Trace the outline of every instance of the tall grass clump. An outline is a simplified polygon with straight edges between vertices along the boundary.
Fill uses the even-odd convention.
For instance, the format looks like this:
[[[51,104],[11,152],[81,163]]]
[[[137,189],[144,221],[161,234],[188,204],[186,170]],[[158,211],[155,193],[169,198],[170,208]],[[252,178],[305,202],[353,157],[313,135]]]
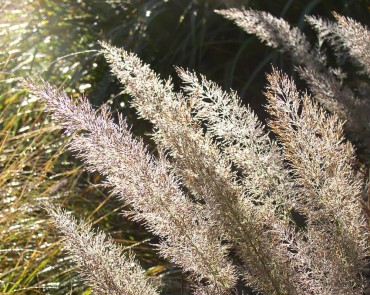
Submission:
[[[115,228],[114,238],[120,240],[128,249],[134,245],[142,251],[138,258],[156,265],[155,259],[149,247],[140,241],[150,238],[143,232],[137,232],[133,237],[132,232],[138,231],[138,227],[130,222],[125,223],[125,227],[121,229],[116,224],[122,225],[121,221],[116,220],[115,212],[124,206],[111,201],[111,194],[103,188],[94,187],[99,178],[96,174],[89,177],[83,173],[80,163],[75,163],[66,150],[66,146],[70,139],[69,135],[63,135],[57,127],[45,116],[44,107],[35,97],[27,97],[24,92],[20,91],[5,100],[0,117],[0,130],[1,148],[0,165],[1,169],[0,178],[1,189],[0,202],[0,294],[65,294],[71,291],[81,293],[88,288],[82,285],[76,274],[71,257],[66,255],[61,251],[60,238],[48,221],[48,216],[40,205],[45,202],[52,202],[73,210],[89,218],[93,223],[100,223],[105,229],[107,222],[111,231]]]
[[[104,42],[100,44],[113,74],[122,84],[139,116],[153,124],[153,139],[157,148],[157,154],[150,153],[142,140],[134,136],[125,118],[121,114],[115,120],[108,105],[96,110],[84,97],[69,98],[66,93],[47,83],[25,82],[30,91],[44,102],[53,119],[71,138],[68,148],[84,162],[87,170],[104,176],[106,183],[124,204],[131,205],[124,215],[143,224],[147,230],[160,238],[157,248],[160,255],[182,270],[194,294],[242,294],[248,293],[277,294],[363,294],[368,290],[369,231],[366,213],[367,180],[357,164],[356,147],[345,138],[344,127],[362,149],[368,150],[368,90],[368,84],[361,83],[363,92],[343,85],[339,82],[341,70],[328,68],[323,53],[312,49],[302,32],[283,21],[263,12],[231,9],[216,12],[232,20],[247,31],[258,35],[263,41],[288,53],[299,64],[298,71],[309,87],[311,93],[299,91],[294,81],[275,67],[267,76],[268,84],[264,91],[267,100],[268,124],[264,125],[250,108],[242,104],[238,93],[224,91],[219,85],[189,70],[176,68],[184,87],[177,92],[171,79],[164,80],[134,54]],[[64,244],[78,267],[83,281],[98,294],[159,294],[161,286],[146,277],[138,261],[103,233],[94,230],[84,221],[79,222],[60,208],[46,203],[45,208],[64,238]],[[313,17],[307,18],[323,38],[333,45],[338,57],[352,62],[362,80],[368,79],[369,30],[352,19],[335,14],[337,24]]]
[[[20,82],[25,77],[47,77],[51,82],[63,85],[74,93],[88,92],[90,83],[95,79],[100,80],[95,64],[98,53],[93,47],[93,41],[102,37],[103,32],[116,24],[113,18],[107,23],[103,15],[109,15],[118,9],[104,2],[50,1],[13,1],[3,0],[0,5],[0,177],[0,294],[65,294],[69,292],[82,293],[85,289],[87,294],[92,291],[81,284],[76,275],[71,258],[60,250],[60,237],[50,225],[45,211],[40,208],[41,203],[47,201],[59,204],[84,216],[92,222],[112,231],[114,239],[118,239],[127,247],[134,246],[141,251],[137,256],[140,261],[156,266],[162,271],[166,269],[167,263],[158,260],[146,243],[151,237],[132,222],[127,222],[123,228],[121,220],[114,213],[124,206],[114,201],[107,189],[93,185],[100,181],[99,174],[88,175],[81,168],[81,164],[72,160],[65,148],[69,140],[69,135],[63,135],[47,117],[44,111],[44,105],[35,97],[29,97]],[[88,30],[95,10],[100,12],[98,22],[96,30]],[[95,101],[99,102],[103,100],[99,95],[95,93]]]

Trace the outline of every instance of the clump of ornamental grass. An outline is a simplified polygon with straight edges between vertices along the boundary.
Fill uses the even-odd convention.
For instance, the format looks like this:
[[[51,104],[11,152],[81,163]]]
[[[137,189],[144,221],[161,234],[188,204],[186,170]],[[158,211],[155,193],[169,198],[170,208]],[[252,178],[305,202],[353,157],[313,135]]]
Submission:
[[[81,54],[80,50],[90,46],[95,33],[86,29],[87,18],[80,17],[87,6],[99,11],[102,18],[106,11],[112,11],[112,7],[100,10],[104,3],[73,3],[69,1],[33,1],[23,0],[15,2],[4,0],[0,6],[0,130],[0,294],[65,294],[69,292],[90,292],[77,277],[71,258],[60,251],[60,237],[50,225],[45,211],[41,208],[41,204],[46,201],[60,204],[88,218],[95,224],[109,225],[115,240],[119,240],[128,248],[134,246],[139,260],[155,266],[157,272],[162,272],[171,267],[159,260],[147,243],[151,238],[146,232],[138,230],[138,225],[127,221],[123,228],[115,213],[124,206],[113,201],[109,192],[103,188],[93,185],[100,181],[99,174],[88,175],[81,168],[81,163],[75,163],[65,149],[69,136],[62,134],[46,116],[43,106],[36,97],[28,97],[19,82],[26,75],[47,75],[49,79],[55,83],[62,83],[77,92],[86,90],[88,86],[81,77],[88,79],[94,76],[92,62],[97,51],[88,50]]]
[[[4,95],[0,98],[4,106],[0,115],[0,138],[1,142],[0,157],[1,172],[0,177],[1,192],[0,197],[0,290],[1,294],[32,294],[36,293],[51,294],[64,294],[70,290],[81,293],[85,288],[77,277],[72,260],[61,251],[60,237],[50,225],[46,212],[41,208],[41,204],[48,202],[60,204],[88,217],[95,223],[105,224],[109,222],[110,229],[115,229],[114,238],[120,240],[128,250],[134,246],[137,253],[138,259],[156,266],[162,272],[169,268],[160,262],[146,243],[151,239],[146,232],[139,232],[132,236],[132,232],[137,230],[137,224],[126,222],[123,229],[116,226],[116,212],[122,209],[123,205],[112,201],[112,195],[102,188],[92,185],[99,180],[98,175],[88,177],[84,175],[80,164],[74,162],[66,151],[66,145],[70,139],[68,135],[61,134],[59,129],[45,116],[44,107],[35,97],[26,98],[25,91],[19,91],[12,96]]]
[[[305,20],[317,33],[317,44],[311,45],[306,35],[296,27],[293,27],[283,19],[275,17],[267,12],[251,10],[227,9],[216,12],[233,21],[242,29],[248,33],[256,35],[262,42],[269,46],[277,49],[288,56],[296,66],[297,71],[302,80],[306,82],[315,99],[329,111],[338,115],[341,120],[345,122],[344,126],[351,139],[355,140],[358,146],[365,151],[367,163],[370,158],[370,108],[369,97],[370,91],[368,81],[370,73],[370,32],[367,27],[350,18],[334,13],[335,22],[313,16],[306,16]],[[329,49],[333,51],[336,63],[332,65],[329,61]]]
[[[354,146],[344,138],[342,118],[348,117],[349,127],[357,138],[365,140],[355,127],[356,118],[362,120],[363,116],[353,114],[366,110],[367,100],[353,97],[350,89],[337,88],[336,80],[311,51],[302,34],[285,23],[261,12],[231,10],[218,12],[235,20],[244,28],[255,29],[262,39],[276,47],[281,45],[286,51],[296,48],[294,57],[303,64],[299,71],[311,88],[313,95],[298,90],[293,80],[275,68],[267,77],[268,83],[265,92],[268,102],[267,108],[270,118],[267,126],[260,122],[251,109],[243,105],[236,92],[225,92],[217,84],[191,71],[177,68],[177,72],[184,83],[182,89],[176,92],[171,79],[163,80],[134,54],[102,42],[103,52],[114,74],[124,86],[124,92],[132,97],[131,103],[140,116],[154,125],[153,139],[158,148],[158,157],[151,155],[141,140],[134,137],[121,114],[115,122],[107,105],[96,111],[83,96],[74,100],[46,82],[41,85],[29,82],[29,89],[44,101],[53,119],[73,137],[68,146],[85,164],[88,171],[100,173],[121,201],[132,207],[125,215],[144,224],[146,229],[159,237],[158,253],[183,270],[195,294],[231,294],[242,293],[243,287],[265,294],[363,294],[370,280],[366,276],[368,248],[368,228],[361,201],[366,190],[364,177],[353,167],[356,159]],[[79,231],[76,221],[61,210],[48,205],[47,209],[57,227],[66,239],[65,244],[79,267],[85,283],[91,286],[97,294],[137,294],[136,288],[151,294],[158,293],[156,285],[142,275],[144,271],[130,255],[120,254],[118,248],[100,232],[95,232],[83,222]],[[366,75],[366,64],[358,50],[366,56],[369,44],[365,40],[362,44],[345,52]],[[348,47],[348,39],[344,43],[338,27],[328,26],[337,37],[330,38],[332,42],[341,42],[338,48]],[[338,21],[348,21],[347,29],[352,31],[351,24],[364,35],[368,34],[367,29],[351,20],[338,16]],[[276,135],[276,140],[270,139],[269,129]],[[348,34],[346,38],[357,38],[358,34]],[[296,215],[304,220],[298,225]],[[323,107],[333,107],[329,112]]]

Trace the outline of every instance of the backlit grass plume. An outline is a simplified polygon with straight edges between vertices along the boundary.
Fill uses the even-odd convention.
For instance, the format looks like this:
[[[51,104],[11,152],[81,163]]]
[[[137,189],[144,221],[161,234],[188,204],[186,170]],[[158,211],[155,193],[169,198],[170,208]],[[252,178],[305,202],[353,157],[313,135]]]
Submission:
[[[327,71],[318,54],[314,54],[303,33],[265,12],[233,10],[217,12],[233,20],[245,30],[256,34],[265,42],[286,52],[301,66],[300,73],[307,81],[316,98],[334,113],[330,114],[314,101],[309,94],[298,91],[294,82],[275,68],[269,76],[265,94],[268,100],[269,123],[266,127],[248,107],[244,106],[236,93],[223,91],[217,84],[191,71],[176,68],[184,84],[182,90],[176,92],[172,81],[162,79],[133,53],[102,43],[102,51],[110,65],[112,72],[123,85],[124,92],[132,97],[131,104],[142,118],[150,121],[154,127],[153,138],[159,150],[158,158],[149,153],[141,140],[135,139],[122,116],[115,123],[107,105],[96,111],[85,98],[72,99],[47,83],[40,86],[32,83],[28,85],[32,92],[43,100],[52,116],[73,137],[69,147],[85,163],[88,170],[104,175],[107,183],[124,203],[132,205],[127,215],[140,222],[161,239],[158,248],[161,255],[181,268],[190,282],[194,294],[244,294],[251,290],[265,294],[362,294],[369,283],[365,273],[368,266],[368,230],[361,203],[365,190],[365,179],[354,170],[355,149],[344,137],[341,118],[348,118],[349,126],[357,137],[361,135],[354,126],[358,117],[367,133],[368,117],[354,114],[368,110],[368,101],[356,97],[350,89],[340,87],[331,71]],[[75,254],[82,250],[74,246],[91,243],[92,253],[74,256],[88,284],[99,294],[131,294],[116,288],[120,283],[110,286],[105,282],[123,279],[125,287],[129,281],[149,294],[157,292],[143,276],[116,268],[117,277],[94,275],[112,254],[117,261],[121,261],[111,240],[105,242],[103,234],[91,234],[88,227],[82,226],[82,235],[77,233],[76,223],[60,210],[48,209],[57,225],[66,237],[67,249]],[[342,30],[358,30],[367,32],[365,28],[350,20],[337,16],[339,24],[334,34]],[[351,58],[358,59],[358,52],[366,54],[368,45],[365,40],[354,49],[344,42],[338,48],[346,47]],[[367,60],[358,60],[357,66],[366,72]],[[268,128],[277,135],[276,140],[270,138]],[[342,23],[347,23],[349,28],[344,29]],[[94,259],[94,248],[99,258]],[[141,295],[144,291],[134,291]]]
[[[155,287],[145,278],[144,271],[130,254],[126,255],[122,254],[123,250],[117,245],[101,231],[96,232],[91,229],[91,225],[83,221],[77,222],[74,217],[68,214],[60,208],[56,208],[47,204],[47,210],[55,225],[64,236],[64,246],[72,256],[80,270],[82,277],[87,284],[92,287],[97,294],[128,295],[142,294],[145,295],[153,295],[158,294]]]
[[[204,288],[209,288],[213,294],[220,294],[233,287],[236,280],[234,268],[229,261],[225,258],[227,246],[220,243],[223,236],[219,236],[215,226],[202,212],[202,205],[193,203],[179,188],[179,182],[176,177],[169,169],[169,164],[164,157],[156,159],[149,155],[143,143],[134,139],[122,117],[119,118],[119,123],[115,124],[109,114],[109,109],[104,106],[98,114],[83,97],[74,102],[64,94],[47,84],[41,87],[30,84],[31,90],[45,101],[54,118],[69,132],[74,134],[70,146],[84,161],[90,171],[97,171],[106,176],[108,183],[125,203],[131,204],[134,213],[133,218],[144,222],[148,229],[162,238],[160,251],[163,255],[190,272],[195,284],[199,282],[206,282]]]
[[[346,121],[345,126],[352,138],[358,141],[370,153],[370,120],[369,85],[360,76],[364,75],[369,77],[370,43],[370,32],[368,28],[351,19],[334,13],[337,23],[306,15],[306,20],[318,33],[318,43],[312,47],[304,33],[284,20],[276,17],[267,12],[251,10],[227,9],[216,12],[233,21],[247,33],[256,35],[260,40],[270,46],[279,50],[290,57],[293,62],[297,66],[297,70],[303,80],[307,83],[315,98],[330,111],[337,113],[342,120]],[[347,75],[343,69],[343,63],[347,58],[355,67],[354,71],[358,72],[356,84],[354,89],[344,83]],[[335,51],[338,63],[334,69],[328,65],[328,58],[323,48],[324,41],[328,42]]]

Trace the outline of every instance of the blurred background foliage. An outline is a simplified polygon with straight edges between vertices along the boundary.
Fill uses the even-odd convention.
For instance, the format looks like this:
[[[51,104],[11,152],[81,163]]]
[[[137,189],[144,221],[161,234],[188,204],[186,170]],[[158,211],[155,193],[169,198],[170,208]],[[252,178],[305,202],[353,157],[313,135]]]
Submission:
[[[158,257],[155,252],[156,239],[146,233],[143,227],[124,219],[117,214],[123,207],[106,188],[98,185],[103,180],[97,175],[90,175],[83,172],[83,167],[65,150],[70,138],[50,122],[37,98],[30,96],[23,90],[21,82],[25,76],[35,80],[42,78],[65,89],[72,96],[84,94],[97,108],[103,103],[111,103],[113,111],[123,112],[133,127],[134,133],[145,138],[149,145],[150,124],[137,119],[129,104],[129,98],[120,93],[120,85],[110,74],[107,64],[99,52],[98,40],[104,40],[112,44],[135,52],[164,78],[172,76],[177,87],[179,82],[174,73],[174,65],[196,70],[227,89],[232,88],[257,112],[261,119],[265,120],[263,90],[266,82],[265,73],[270,71],[272,63],[294,77],[294,67],[288,58],[260,43],[257,38],[246,34],[231,22],[214,13],[214,9],[241,7],[264,10],[284,19],[303,30],[315,42],[315,35],[304,22],[304,15],[311,14],[333,19],[330,12],[334,11],[368,25],[370,4],[368,0],[308,0],[304,1],[284,0],[224,0],[161,0],[0,0],[0,237],[0,294],[89,294],[90,290],[81,285],[66,254],[61,251],[58,245],[58,236],[49,225],[46,214],[40,207],[41,201],[48,200],[59,203],[79,216],[87,217],[95,224],[111,234],[115,240],[132,249],[148,271],[148,275],[162,279],[168,287],[166,294],[186,293],[181,272]]]

